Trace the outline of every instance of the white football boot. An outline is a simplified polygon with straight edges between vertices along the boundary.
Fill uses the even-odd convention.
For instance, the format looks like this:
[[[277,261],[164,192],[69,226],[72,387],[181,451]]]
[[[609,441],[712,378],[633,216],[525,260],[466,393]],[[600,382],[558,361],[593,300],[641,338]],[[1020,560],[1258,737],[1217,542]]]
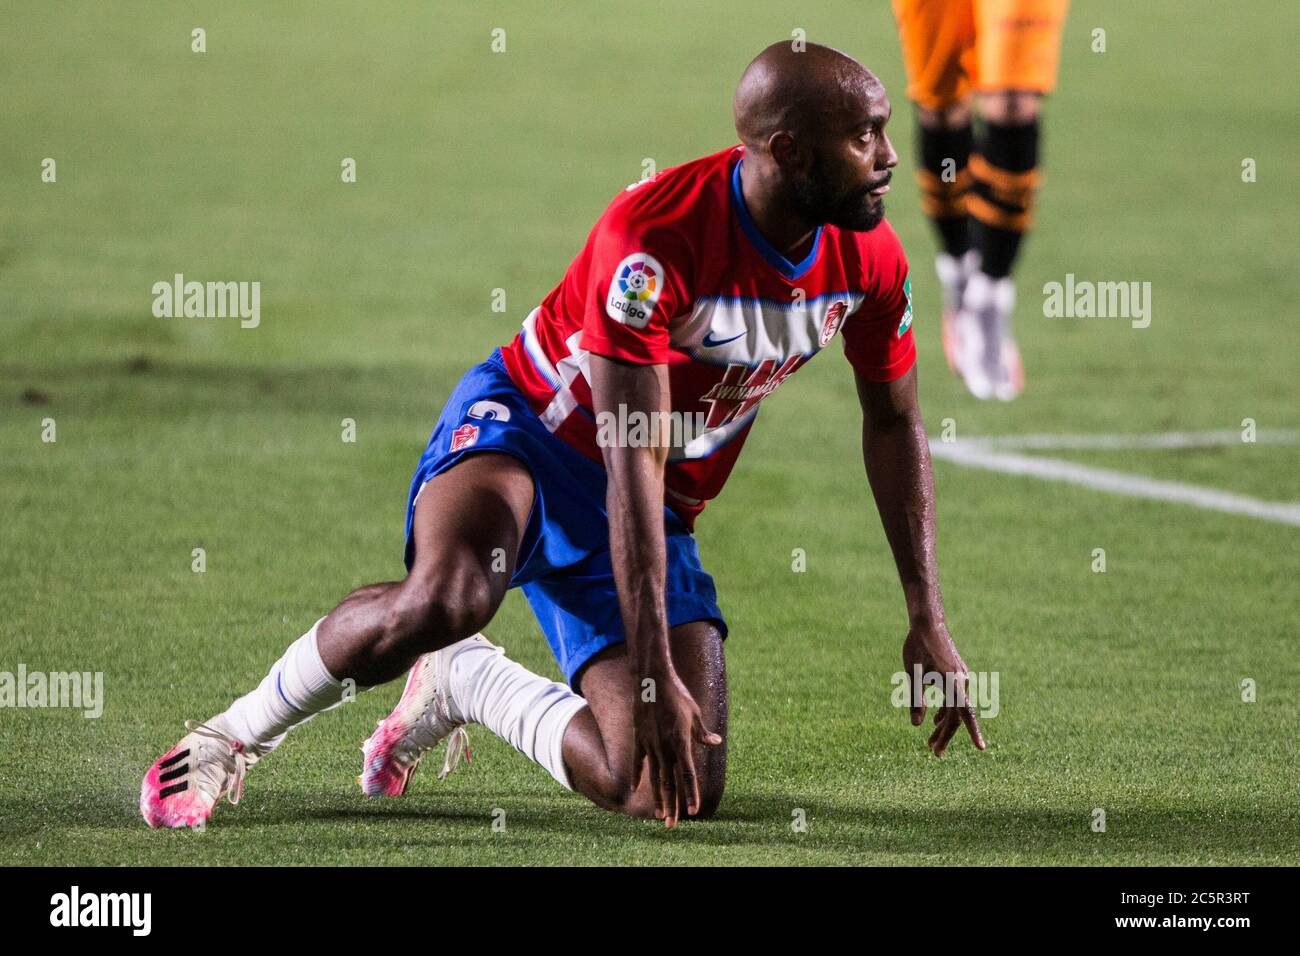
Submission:
[[[444,764],[438,776],[441,780],[456,767],[462,756],[471,763],[468,735],[463,724],[452,717],[449,682],[452,661],[458,652],[470,645],[488,646],[502,652],[481,635],[475,635],[448,647],[422,655],[412,667],[403,693],[393,711],[377,724],[377,728],[362,746],[364,765],[358,781],[366,796],[400,796],[407,790],[411,776],[426,752],[447,737]]]
[[[1024,382],[1023,369],[1012,329],[1012,317],[1015,301],[1015,290],[1012,278],[993,279],[977,270],[967,281],[956,325],[958,330],[957,369],[971,394],[980,399],[1012,400],[1022,392]]]
[[[231,736],[219,716],[205,722],[186,720],[185,726],[190,732],[155,762],[145,776],[141,787],[140,810],[150,828],[169,827],[191,827],[205,823],[222,797],[226,796],[230,804],[237,804],[241,798],[246,770],[260,759],[261,754],[250,752],[242,743]]]

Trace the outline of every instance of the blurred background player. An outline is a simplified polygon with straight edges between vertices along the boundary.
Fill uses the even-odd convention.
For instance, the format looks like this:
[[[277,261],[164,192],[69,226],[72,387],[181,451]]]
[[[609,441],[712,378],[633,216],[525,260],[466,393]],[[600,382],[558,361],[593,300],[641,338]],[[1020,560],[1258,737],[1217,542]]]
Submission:
[[[1012,327],[1015,293],[1011,272],[1021,241],[1032,222],[1034,199],[1040,179],[1038,164],[1041,96],[1054,88],[1068,0],[893,0],[909,82],[907,93],[917,106],[920,163],[918,173],[924,211],[934,224],[943,248],[936,261],[943,299],[943,343],[948,362],[975,397],[1011,400],[1023,390],[1024,374]],[[983,122],[977,139],[972,126],[972,105]]]

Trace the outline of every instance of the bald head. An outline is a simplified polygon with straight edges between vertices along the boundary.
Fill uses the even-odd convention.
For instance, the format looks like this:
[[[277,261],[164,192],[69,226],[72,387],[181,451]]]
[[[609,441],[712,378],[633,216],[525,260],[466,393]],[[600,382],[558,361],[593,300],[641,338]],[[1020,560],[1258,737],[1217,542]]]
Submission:
[[[864,113],[869,99],[881,91],[880,83],[872,73],[852,57],[826,46],[806,42],[798,52],[789,40],[770,45],[750,63],[742,75],[733,100],[734,120],[739,137],[749,151],[765,151],[773,134],[783,131],[797,137],[804,133],[818,139],[837,124],[851,122]]]
[[[789,230],[797,236],[808,227],[825,223],[860,232],[874,228],[884,216],[883,200],[897,156],[884,130],[891,112],[887,93],[874,75],[855,59],[826,46],[784,42],[769,45],[744,71],[734,97],[734,114],[737,131],[746,151],[738,166],[745,201],[766,216],[770,227],[783,232],[780,222],[793,223]]]

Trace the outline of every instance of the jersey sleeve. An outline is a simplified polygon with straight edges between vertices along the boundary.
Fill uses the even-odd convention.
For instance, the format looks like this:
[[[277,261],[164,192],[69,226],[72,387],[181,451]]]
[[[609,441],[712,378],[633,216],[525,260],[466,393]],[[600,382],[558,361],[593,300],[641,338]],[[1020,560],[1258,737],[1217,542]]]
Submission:
[[[669,320],[686,310],[692,301],[687,286],[690,269],[689,257],[683,241],[668,228],[638,228],[608,215],[597,225],[592,243],[580,348],[595,354],[641,364],[665,364],[670,358]]]
[[[885,383],[900,378],[915,365],[916,352],[912,329],[913,312],[908,264],[900,242],[890,229],[881,244],[869,252],[873,274],[864,285],[868,294],[862,305],[846,319],[842,333],[846,357],[857,373],[869,381]],[[888,229],[886,222],[877,229]]]

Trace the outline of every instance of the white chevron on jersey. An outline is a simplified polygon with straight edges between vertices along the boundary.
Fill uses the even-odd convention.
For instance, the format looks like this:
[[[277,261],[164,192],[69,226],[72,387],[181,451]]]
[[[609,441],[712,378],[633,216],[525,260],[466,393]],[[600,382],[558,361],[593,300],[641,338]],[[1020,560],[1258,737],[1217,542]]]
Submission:
[[[759,411],[756,406],[747,413],[721,426],[705,430],[690,441],[682,448],[673,448],[669,450],[668,461],[677,461],[706,458],[733,439],[748,427]]]
[[[535,307],[528,315],[523,323],[523,343],[529,357],[538,371],[547,381],[552,388],[559,388],[561,384],[559,375],[541,347],[537,339],[536,322],[541,311],[540,307]]]
[[[796,355],[811,355],[826,346],[844,319],[860,306],[866,298],[862,293],[839,292],[823,294],[800,302],[726,296],[709,296],[698,299],[690,316],[672,329],[672,345],[690,353],[695,360],[722,366],[738,362],[753,366],[770,359],[779,362]],[[838,302],[844,303],[830,336],[823,335],[829,311]]]
[[[578,402],[570,387],[575,378],[580,375],[590,383],[589,360],[589,353],[578,346],[581,332],[574,332],[566,341],[570,354],[560,359],[555,369],[560,383],[550,403],[539,417],[549,430],[554,432],[578,406]]]
[[[530,340],[530,324],[535,318],[531,313],[524,323],[524,345],[530,355],[536,355],[540,370],[559,384],[549,403],[538,417],[553,433],[579,405],[578,401],[571,388],[572,383],[580,376],[590,384],[590,366],[589,353],[579,347],[580,333],[575,333],[566,340],[570,353],[553,366]],[[730,441],[744,430],[758,413],[756,406],[746,413],[722,425],[697,434],[683,446],[670,449],[668,459],[672,461],[705,458]]]

